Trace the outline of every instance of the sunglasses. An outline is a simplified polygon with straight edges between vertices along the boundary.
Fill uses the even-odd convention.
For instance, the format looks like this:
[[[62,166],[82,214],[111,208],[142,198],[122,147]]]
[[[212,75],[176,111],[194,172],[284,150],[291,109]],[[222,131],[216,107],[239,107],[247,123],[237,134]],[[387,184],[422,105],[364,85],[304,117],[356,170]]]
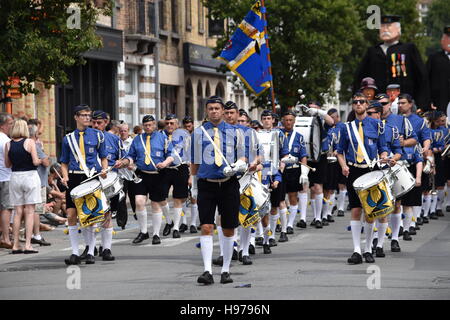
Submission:
[[[358,104],[364,104],[368,102],[365,100],[353,100],[352,103],[357,105]]]
[[[370,111],[372,112],[367,112],[367,113],[370,117],[372,114],[376,114],[380,112],[374,111]]]

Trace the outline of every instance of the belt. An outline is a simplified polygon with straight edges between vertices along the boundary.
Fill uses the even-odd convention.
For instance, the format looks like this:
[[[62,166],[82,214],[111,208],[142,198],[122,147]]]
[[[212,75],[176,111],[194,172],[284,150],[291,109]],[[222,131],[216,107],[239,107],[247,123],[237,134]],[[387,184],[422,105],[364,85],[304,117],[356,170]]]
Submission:
[[[142,172],[148,174],[157,174],[160,172],[158,171],[151,171],[139,170]]]
[[[187,165],[187,163],[181,163],[181,164],[174,166],[167,167],[167,169],[176,169],[181,166],[183,165]]]
[[[69,170],[69,174],[85,174],[85,172],[81,170]]]
[[[285,170],[291,169],[298,168],[301,166],[297,164],[295,164],[289,167],[285,167]]]
[[[348,162],[348,165],[358,168],[369,168],[369,165],[367,164],[357,164],[350,162]]]
[[[205,179],[206,181],[216,183],[222,183],[227,181],[231,179],[231,177],[226,177],[228,178],[220,179]]]

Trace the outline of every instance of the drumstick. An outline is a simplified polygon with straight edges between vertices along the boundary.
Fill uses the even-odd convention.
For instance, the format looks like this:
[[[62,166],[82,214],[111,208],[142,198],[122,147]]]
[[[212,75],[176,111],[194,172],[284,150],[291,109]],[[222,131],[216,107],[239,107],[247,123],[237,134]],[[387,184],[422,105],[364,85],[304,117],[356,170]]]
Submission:
[[[61,181],[62,183],[63,179],[59,173],[54,167],[53,169],[57,175],[58,177]],[[65,186],[68,187],[67,183],[64,183]]]

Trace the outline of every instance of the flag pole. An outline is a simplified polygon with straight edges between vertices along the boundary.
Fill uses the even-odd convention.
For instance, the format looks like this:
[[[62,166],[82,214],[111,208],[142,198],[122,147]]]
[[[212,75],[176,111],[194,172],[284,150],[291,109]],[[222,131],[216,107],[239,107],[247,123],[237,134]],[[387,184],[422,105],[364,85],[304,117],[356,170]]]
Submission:
[[[267,58],[269,63],[270,84],[271,95],[272,105],[272,112],[276,113],[275,112],[275,95],[273,83],[272,70],[270,55],[270,49],[268,36],[267,27],[266,11],[265,4],[265,0],[261,0],[262,7],[264,8],[263,17],[263,19],[265,22],[264,28],[266,45],[268,50]]]

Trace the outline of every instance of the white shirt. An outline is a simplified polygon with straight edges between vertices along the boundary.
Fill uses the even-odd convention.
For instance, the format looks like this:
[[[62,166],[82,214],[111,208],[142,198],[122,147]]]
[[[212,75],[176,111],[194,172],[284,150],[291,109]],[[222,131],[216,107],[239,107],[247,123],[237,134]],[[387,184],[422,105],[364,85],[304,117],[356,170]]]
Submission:
[[[0,131],[0,182],[2,182],[9,181],[11,176],[11,168],[6,168],[5,165],[4,149],[6,144],[7,143],[11,140],[6,134]]]
[[[131,146],[131,144],[133,140],[133,138],[131,137],[129,137],[125,140],[121,140],[126,151],[128,152]]]

